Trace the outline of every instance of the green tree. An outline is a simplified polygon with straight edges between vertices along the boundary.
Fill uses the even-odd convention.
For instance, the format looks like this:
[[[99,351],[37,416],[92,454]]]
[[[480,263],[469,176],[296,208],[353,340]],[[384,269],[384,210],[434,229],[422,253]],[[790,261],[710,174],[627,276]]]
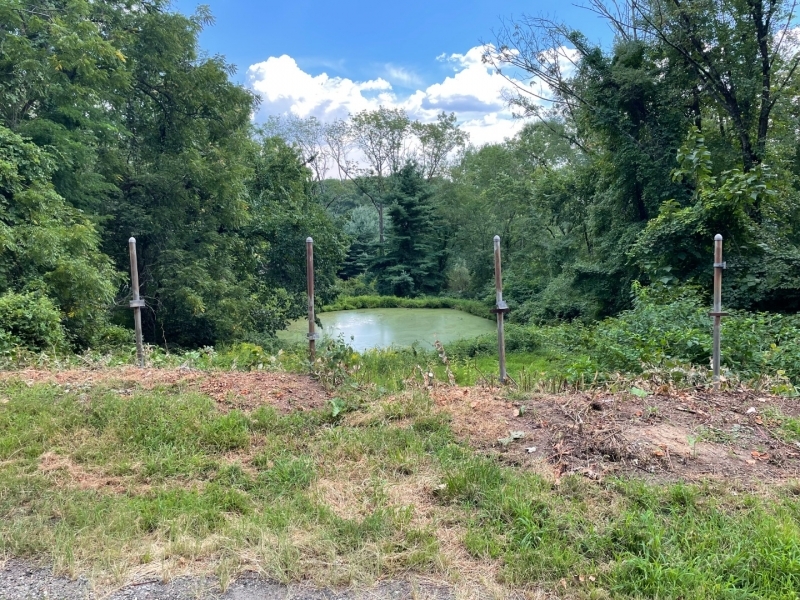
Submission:
[[[160,11],[134,11],[125,17],[125,25],[138,32],[123,49],[132,82],[119,118],[125,134],[105,158],[106,178],[115,182],[116,192],[104,208],[111,218],[106,225],[105,246],[121,266],[126,263],[126,239],[133,234],[139,242],[140,280],[149,309],[143,312],[147,340],[193,346],[232,339],[243,334],[250,322],[249,289],[239,281],[238,249],[243,242],[239,233],[250,219],[246,182],[251,172],[245,158],[250,145],[249,118],[255,102],[251,94],[229,81],[230,68],[219,58],[200,58],[196,37],[209,18],[203,12],[194,17]]]
[[[345,279],[350,279],[368,271],[377,253],[376,249],[379,241],[379,228],[377,216],[374,210],[367,206],[358,206],[350,212],[348,221],[344,224],[343,231],[350,237],[350,245],[340,275]]]
[[[379,227],[379,249],[384,247],[386,226],[384,216],[387,204],[386,197],[389,191],[389,181],[392,176],[396,175],[410,157],[409,137],[411,122],[404,110],[382,107],[372,111],[365,110],[350,116],[349,120],[335,122],[327,128],[326,140],[339,172],[347,179],[353,182],[361,193],[367,198],[377,212]]]
[[[99,251],[100,237],[94,224],[80,211],[70,206],[53,189],[50,179],[56,161],[43,150],[0,125],[0,293],[34,293],[52,299],[58,309],[71,342],[78,346],[96,344],[106,329],[108,310],[113,300],[116,275],[108,258]]]
[[[393,179],[391,191],[386,200],[392,203],[388,213],[391,219],[391,230],[386,255],[376,261],[374,268],[377,276],[378,289],[381,293],[405,296],[439,292],[444,282],[444,245],[431,201],[432,194],[425,180],[414,163],[407,163]]]
[[[485,58],[500,68],[517,67],[543,86],[520,86],[512,103],[537,120],[555,119],[562,125],[561,136],[581,152],[568,160],[572,168],[547,170],[536,179],[535,204],[550,232],[558,231],[552,249],[566,243],[559,255],[566,259],[529,305],[529,315],[576,313],[558,298],[580,298],[590,300],[579,312],[587,316],[611,315],[629,305],[632,281],[677,283],[707,269],[710,237],[701,241],[699,232],[714,223],[730,225],[731,231],[718,231],[738,245],[744,233],[736,202],[720,200],[728,194],[748,196],[768,172],[779,176],[775,194],[757,194],[745,210],[751,238],[760,242],[737,247],[736,268],[739,293],[726,295],[738,306],[793,306],[798,279],[790,273],[796,270],[798,212],[794,206],[798,187],[787,156],[793,154],[797,138],[792,97],[797,87],[798,52],[791,26],[792,3],[783,2],[720,0],[686,3],[668,0],[618,5],[596,0],[591,8],[605,17],[618,33],[610,50],[595,46],[571,27],[542,18],[525,18],[501,30],[496,46],[488,49]],[[688,128],[698,127],[710,156],[708,179],[694,177],[673,178],[674,159]],[[697,207],[713,205],[716,213],[713,217]],[[774,249],[783,248],[784,258]]]
[[[461,130],[458,126],[455,114],[442,112],[438,115],[435,122],[427,123],[415,121],[410,124],[410,130],[416,136],[419,146],[416,156],[419,167],[423,175],[428,181],[445,175],[450,165],[450,159],[454,152],[464,150],[469,138],[469,134]]]
[[[345,233],[338,227],[312,194],[312,174],[297,151],[278,138],[265,138],[252,154],[253,176],[249,185],[251,220],[242,234],[253,262],[249,270],[256,278],[266,305],[276,304],[267,299],[279,289],[279,297],[289,298],[283,311],[272,310],[270,333],[284,327],[287,319],[306,313],[306,238],[310,236],[314,239],[315,293],[321,303],[330,302],[334,297],[337,274],[344,260],[347,246]]]
[[[800,253],[777,224],[783,219],[791,218],[793,210],[780,200],[791,193],[764,164],[755,165],[748,173],[737,168],[714,175],[711,154],[700,131],[694,127],[678,154],[678,167],[672,176],[678,180],[690,180],[695,190],[692,202],[684,206],[672,200],[663,203],[658,216],[650,221],[631,250],[631,255],[645,268],[652,280],[666,285],[701,283],[707,288],[711,283],[711,270],[707,268],[715,233],[724,232],[726,261],[731,267],[724,278],[726,304],[739,307],[796,310],[800,305]]]

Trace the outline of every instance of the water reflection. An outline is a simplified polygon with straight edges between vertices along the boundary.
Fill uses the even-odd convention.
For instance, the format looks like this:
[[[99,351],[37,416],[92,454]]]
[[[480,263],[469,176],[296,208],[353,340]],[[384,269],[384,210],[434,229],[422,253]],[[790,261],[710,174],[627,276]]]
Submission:
[[[328,337],[336,337],[341,334],[356,350],[362,351],[366,349],[393,346],[410,346],[415,343],[424,348],[432,348],[435,340],[447,343],[457,339],[463,339],[494,331],[495,327],[492,321],[452,309],[412,309],[391,308],[387,309],[364,309],[324,313],[319,316],[323,325],[322,334]],[[300,341],[305,339],[307,323],[304,319],[291,324],[287,331],[279,334],[282,338]]]

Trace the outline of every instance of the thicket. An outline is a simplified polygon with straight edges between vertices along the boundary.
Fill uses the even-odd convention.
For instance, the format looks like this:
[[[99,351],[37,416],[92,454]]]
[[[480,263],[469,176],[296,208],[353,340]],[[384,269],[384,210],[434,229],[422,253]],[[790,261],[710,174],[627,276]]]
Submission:
[[[502,236],[505,293],[512,323],[550,326],[575,321],[556,341],[564,352],[608,344],[609,351],[596,353],[604,368],[627,368],[656,359],[705,360],[706,338],[693,332],[711,287],[712,238],[718,232],[725,237],[725,307],[737,311],[725,324],[727,337],[743,339],[729,358],[741,370],[793,362],[780,328],[794,328],[793,314],[800,308],[800,135],[796,126],[800,55],[789,2],[706,0],[689,10],[659,0],[639,7],[620,22],[601,0],[594,4],[617,32],[611,46],[599,47],[571,27],[540,19],[523,19],[499,34],[485,61],[517,76],[548,83],[548,110],[524,89],[511,102],[531,119],[519,133],[502,143],[473,147],[451,113],[428,123],[415,122],[401,110],[383,107],[326,124],[313,119],[275,118],[257,129],[250,120],[259,98],[229,80],[233,68],[221,58],[204,56],[197,37],[212,18],[205,8],[189,17],[171,11],[167,0],[96,2],[85,0],[0,0],[0,296],[12,305],[22,297],[57,310],[66,345],[78,350],[129,338],[127,238],[137,237],[145,339],[172,349],[241,342],[272,346],[274,333],[305,310],[305,237],[315,238],[317,304],[344,307],[367,306],[346,295],[392,294],[407,298],[442,297],[442,304],[482,315],[494,303],[492,237]],[[0,322],[3,345],[44,348],[52,344],[39,336],[20,337],[11,320]],[[646,312],[630,292],[633,283],[668,290]],[[781,338],[776,358],[748,339],[751,332]],[[687,319],[683,328],[671,328],[677,313]],[[613,335],[606,317],[620,315]],[[694,290],[681,306],[676,294]]]
[[[693,288],[684,288],[677,292],[668,288],[650,289],[636,285],[634,289],[633,308],[621,312],[618,316],[587,324],[576,322],[550,326],[508,325],[506,331],[507,351],[539,354],[548,357],[553,370],[590,381],[596,378],[607,379],[615,374],[636,375],[652,369],[680,378],[694,368],[706,373],[710,367],[712,332],[709,309],[700,293]],[[800,315],[741,311],[732,311],[722,322],[722,365],[727,372],[743,380],[756,380],[763,375],[787,379],[797,386],[800,382]],[[448,354],[454,357],[473,357],[496,353],[496,336],[487,335],[453,343],[447,346]]]
[[[144,0],[133,11],[128,1],[91,2],[87,0],[0,0],[0,295],[8,304],[33,294],[32,306],[54,306],[61,324],[53,325],[53,337],[61,330],[72,349],[95,347],[124,337],[117,326],[130,326],[127,239],[137,237],[145,339],[151,343],[188,348],[243,339],[264,340],[303,311],[305,283],[304,239],[310,235],[316,239],[317,287],[321,301],[329,300],[346,247],[345,236],[311,194],[311,173],[295,150],[281,140],[259,134],[249,120],[258,100],[251,92],[229,81],[233,68],[218,57],[205,57],[198,45],[198,34],[212,20],[205,8],[190,17],[171,11],[168,0]],[[49,350],[53,340],[27,334],[20,337],[15,320],[0,320],[3,343]]]
[[[66,346],[66,335],[61,323],[61,315],[54,303],[45,296],[32,294],[17,294],[12,292],[0,296],[0,321],[3,325],[0,331],[0,355],[9,353],[13,348],[18,347],[33,351],[42,349],[52,351],[63,351]]]

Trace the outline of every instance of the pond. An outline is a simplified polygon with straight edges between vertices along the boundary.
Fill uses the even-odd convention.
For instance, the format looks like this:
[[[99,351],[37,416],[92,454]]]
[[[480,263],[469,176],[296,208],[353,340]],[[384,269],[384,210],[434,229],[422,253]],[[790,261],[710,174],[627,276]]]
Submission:
[[[432,309],[381,308],[329,312],[318,315],[323,326],[321,333],[324,337],[337,337],[341,334],[346,342],[359,352],[367,349],[393,346],[410,346],[416,342],[420,348],[431,349],[436,339],[445,344],[455,340],[469,338],[496,331],[496,326],[493,321],[452,309]],[[305,341],[308,329],[307,320],[303,319],[292,322],[288,328],[278,334],[280,338],[295,341]]]

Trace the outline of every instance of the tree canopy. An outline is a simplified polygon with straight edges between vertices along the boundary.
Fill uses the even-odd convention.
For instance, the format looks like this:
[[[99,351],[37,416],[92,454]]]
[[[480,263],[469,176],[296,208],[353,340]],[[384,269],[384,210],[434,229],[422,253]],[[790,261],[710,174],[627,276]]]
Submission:
[[[310,234],[318,239],[319,289],[323,297],[328,294],[344,254],[344,234],[334,228],[326,212],[310,200],[311,174],[296,151],[279,139],[258,139],[249,120],[258,98],[229,80],[233,69],[219,57],[204,57],[198,46],[198,34],[212,20],[204,8],[191,18],[169,11],[167,1],[119,2],[0,0],[0,135],[2,251],[4,255],[0,293],[36,291],[54,299],[73,345],[95,345],[110,329],[110,322],[126,324],[130,311],[113,309],[126,304],[127,238],[137,237],[146,339],[154,343],[193,346],[270,335],[304,309],[305,272],[300,267],[305,250],[302,240]]]
[[[800,55],[792,0],[653,0],[620,4],[594,0],[586,7],[601,16],[615,31],[613,45],[601,47],[567,24],[529,16],[505,24],[483,57],[517,87],[509,100],[527,119],[518,134],[500,143],[474,147],[453,113],[422,122],[397,107],[382,106],[334,122],[278,114],[259,126],[251,121],[260,99],[230,79],[234,69],[221,57],[204,54],[197,37],[213,20],[204,7],[190,17],[171,11],[167,0],[0,0],[0,313],[0,352],[9,344],[82,348],[129,337],[127,238],[137,237],[145,336],[152,343],[189,347],[243,340],[267,340],[305,309],[305,237],[314,237],[318,302],[355,287],[404,296],[450,294],[492,302],[492,237],[501,235],[511,319],[534,322],[601,318],[631,307],[631,288],[651,285],[678,294],[687,286],[709,289],[712,235],[722,233],[726,246],[726,305],[740,308],[791,311],[800,310],[800,116],[797,102]],[[58,323],[52,336],[33,323]]]

